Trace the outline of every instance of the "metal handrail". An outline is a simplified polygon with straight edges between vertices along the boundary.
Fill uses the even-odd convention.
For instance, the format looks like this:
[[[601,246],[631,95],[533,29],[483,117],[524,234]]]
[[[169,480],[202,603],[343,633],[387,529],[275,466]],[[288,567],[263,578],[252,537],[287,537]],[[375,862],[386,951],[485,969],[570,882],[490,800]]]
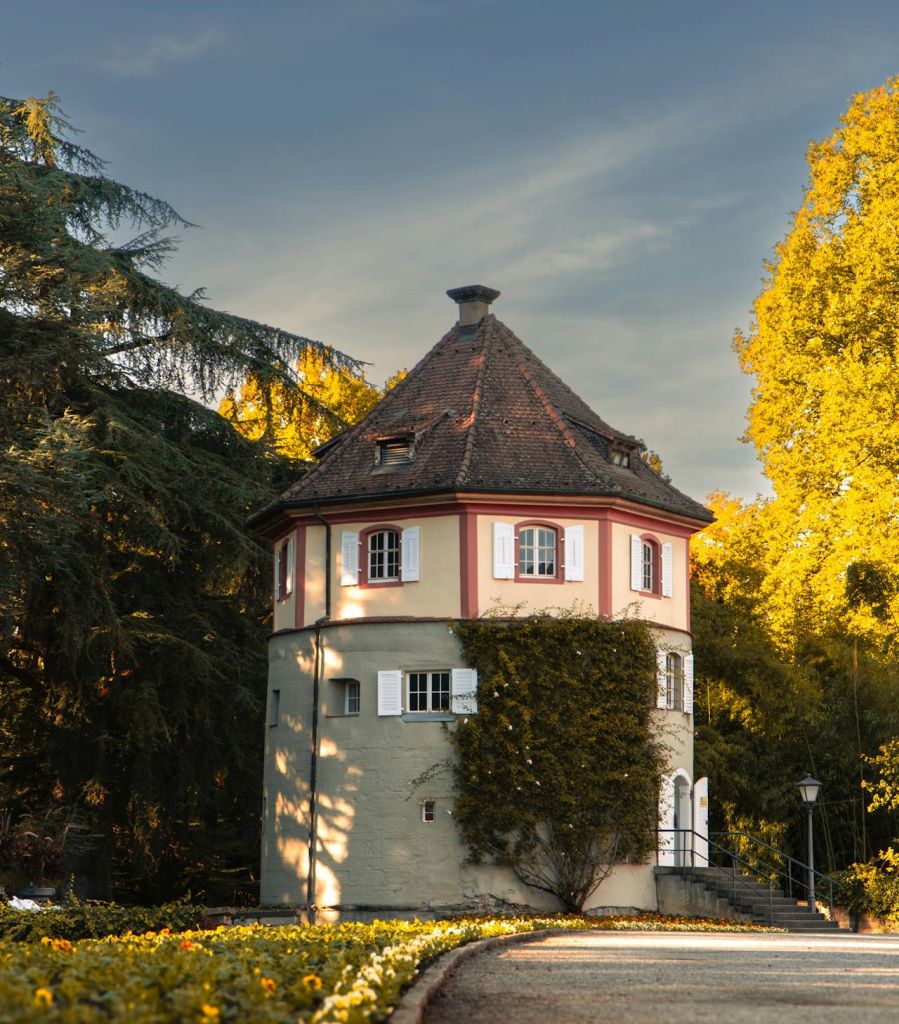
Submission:
[[[839,888],[845,887],[843,883],[820,871],[807,865],[783,851],[779,850],[757,837],[741,832],[726,832],[717,831],[709,833],[709,837],[714,836],[734,836],[748,840],[757,846],[761,846],[800,868],[806,873],[810,870],[815,877],[831,883]]]
[[[691,829],[656,829],[657,833],[661,834],[670,833],[674,835],[691,836],[704,842],[718,850],[729,858],[731,862],[731,891],[736,896],[738,885],[747,895],[758,896],[757,892],[746,879],[751,873],[751,866],[736,854],[707,837],[703,836]],[[768,923],[774,925],[773,907],[774,885],[768,878]],[[684,854],[689,853],[691,861],[690,867],[696,867],[694,862],[697,856],[695,844],[691,843],[689,851],[685,848],[680,852]],[[737,864],[750,870],[737,873]],[[707,856],[705,860],[708,866],[715,866]]]
[[[778,877],[787,879],[789,896],[793,899],[793,885],[794,879],[792,869],[794,865],[799,869],[799,876],[795,880],[801,888],[805,890],[807,901],[811,895],[807,879],[809,874],[827,884],[829,895],[829,907],[831,920],[834,914],[834,887],[840,889],[844,887],[843,883],[807,865],[783,851],[779,850],[757,837],[741,832],[712,832],[708,836],[729,837],[737,837],[748,841],[756,846],[761,847],[781,858],[788,864],[786,872],[774,865],[769,866]],[[816,909],[810,905],[810,910]],[[754,869],[758,875],[758,869]]]
[[[733,891],[736,892],[737,874],[737,864],[742,870],[742,874],[768,884],[769,891],[769,924],[773,917],[773,902],[774,886],[771,875],[778,879],[787,881],[787,890],[790,898],[794,898],[793,889],[794,879],[806,892],[806,899],[810,896],[808,883],[800,877],[793,879],[793,865],[805,871],[807,879],[808,866],[798,860],[757,838],[744,833],[724,832],[710,832],[706,837],[690,829],[657,829],[659,835],[670,833],[675,835],[690,836],[706,844],[713,849],[726,856],[732,869]],[[787,864],[787,872],[773,864],[767,866],[770,873],[766,874],[764,869],[749,863],[733,850],[714,840],[712,836],[725,837],[741,837],[784,859]],[[841,889],[843,884],[813,869],[813,875],[828,883],[830,916],[834,917],[834,886]],[[690,856],[690,864],[685,866],[696,867],[697,850],[695,842],[691,842],[688,849],[685,841],[681,854]],[[707,866],[724,866],[714,864],[708,855],[705,859]],[[817,909],[809,902],[809,910],[813,912]]]

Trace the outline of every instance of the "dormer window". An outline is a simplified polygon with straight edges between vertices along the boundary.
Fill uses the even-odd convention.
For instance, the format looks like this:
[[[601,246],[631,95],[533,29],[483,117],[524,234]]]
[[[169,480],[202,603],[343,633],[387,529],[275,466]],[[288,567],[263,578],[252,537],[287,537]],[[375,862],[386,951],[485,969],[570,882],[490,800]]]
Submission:
[[[630,453],[622,449],[613,449],[611,453],[611,459],[613,464],[621,468],[630,468]]]
[[[414,449],[413,439],[410,435],[401,437],[382,439],[377,442],[376,461],[377,466],[382,467],[397,466],[411,463],[413,461]]]

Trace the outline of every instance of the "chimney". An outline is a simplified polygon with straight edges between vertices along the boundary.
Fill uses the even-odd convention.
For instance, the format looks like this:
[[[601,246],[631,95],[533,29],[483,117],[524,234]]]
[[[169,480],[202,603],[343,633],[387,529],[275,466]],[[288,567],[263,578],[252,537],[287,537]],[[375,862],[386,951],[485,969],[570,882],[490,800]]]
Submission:
[[[488,312],[489,306],[501,293],[497,290],[481,285],[473,285],[448,290],[446,294],[459,305],[459,322],[460,326],[477,324]]]

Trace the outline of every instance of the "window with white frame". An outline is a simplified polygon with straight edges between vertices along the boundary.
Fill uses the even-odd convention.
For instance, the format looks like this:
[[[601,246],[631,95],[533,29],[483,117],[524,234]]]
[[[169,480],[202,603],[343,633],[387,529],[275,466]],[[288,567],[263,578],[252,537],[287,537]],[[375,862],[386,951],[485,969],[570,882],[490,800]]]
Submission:
[[[293,591],[293,581],[295,569],[295,541],[293,536],[280,541],[276,546],[274,554],[275,560],[275,593],[277,601],[285,601]]]
[[[684,677],[683,660],[679,654],[672,652],[666,654],[665,673],[665,701],[667,709],[682,710],[684,705]]]
[[[557,560],[557,532],[549,527],[532,526],[518,529],[518,571],[520,576],[535,577],[555,577]]]
[[[674,592],[673,544],[669,541],[661,542],[654,538],[644,535],[632,534],[630,539],[631,547],[630,569],[631,573],[631,589],[637,592],[658,597],[672,597]]]
[[[424,801],[421,805],[421,819],[423,823],[433,823],[436,819],[436,801]]]
[[[651,541],[643,540],[642,545],[641,578],[641,589],[652,592],[655,590],[656,566],[655,546]]]
[[[447,671],[429,671],[425,672],[409,672],[407,678],[407,708],[410,713],[433,712],[449,712],[451,705],[451,673]]]
[[[368,581],[386,582],[399,580],[400,560],[400,536],[397,530],[384,529],[368,534]]]
[[[344,703],[344,711],[346,715],[358,715],[360,711],[361,699],[361,688],[359,680],[348,680],[345,682]]]

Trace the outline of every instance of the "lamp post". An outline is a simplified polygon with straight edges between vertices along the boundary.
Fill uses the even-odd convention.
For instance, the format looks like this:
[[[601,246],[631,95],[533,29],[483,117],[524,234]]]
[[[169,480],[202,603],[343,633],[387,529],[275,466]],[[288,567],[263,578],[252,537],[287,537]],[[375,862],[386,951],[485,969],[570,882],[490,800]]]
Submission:
[[[808,776],[797,784],[808,815],[808,901],[809,909],[812,913],[816,913],[814,867],[813,832],[813,809],[822,784],[810,776]]]

